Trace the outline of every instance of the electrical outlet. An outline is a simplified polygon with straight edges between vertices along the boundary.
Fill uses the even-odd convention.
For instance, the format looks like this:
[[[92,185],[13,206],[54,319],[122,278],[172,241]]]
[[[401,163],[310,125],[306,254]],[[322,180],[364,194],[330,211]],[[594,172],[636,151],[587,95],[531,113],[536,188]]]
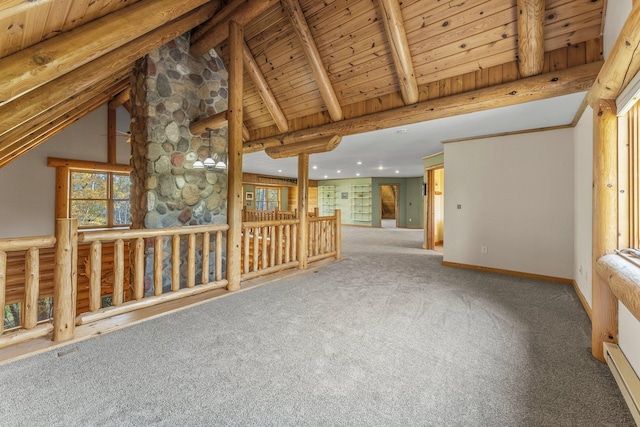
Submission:
[[[461,204],[458,204],[457,207],[457,209],[461,209]]]
[[[579,267],[579,273],[582,274],[583,274],[583,268],[581,264]]]
[[[481,253],[483,254],[487,254],[488,252],[488,247],[486,246],[482,246],[481,249]]]

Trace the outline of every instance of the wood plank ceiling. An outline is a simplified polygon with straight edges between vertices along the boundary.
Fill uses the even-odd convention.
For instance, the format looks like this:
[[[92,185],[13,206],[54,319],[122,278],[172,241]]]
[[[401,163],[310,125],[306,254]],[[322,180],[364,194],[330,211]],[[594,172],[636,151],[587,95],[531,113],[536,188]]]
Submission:
[[[264,142],[271,138],[283,142],[286,135],[312,135],[313,129],[332,126],[342,134],[358,132],[358,123],[377,113],[405,115],[408,104],[429,110],[429,101],[459,102],[455,95],[476,93],[497,96],[483,89],[521,83],[514,91],[534,92],[550,83],[539,98],[589,89],[601,65],[601,30],[605,0],[239,0],[227,1],[183,0],[5,0],[0,3],[0,167],[39,144],[99,106],[116,98],[125,103],[131,64],[152,49],[186,31],[192,30],[192,53],[198,55],[214,47],[226,62],[230,51],[224,34],[230,18],[245,24],[245,69],[244,98],[245,152],[265,148]],[[424,120],[423,115],[416,114],[414,120]]]

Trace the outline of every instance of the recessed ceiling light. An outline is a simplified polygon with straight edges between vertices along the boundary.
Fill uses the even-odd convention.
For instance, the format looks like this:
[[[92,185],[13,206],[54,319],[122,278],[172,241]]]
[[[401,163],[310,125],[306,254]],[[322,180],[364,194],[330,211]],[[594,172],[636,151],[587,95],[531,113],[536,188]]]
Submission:
[[[279,169],[278,172],[281,173],[282,173],[282,169]]]
[[[329,177],[326,175],[324,175],[324,178],[326,179]]]
[[[341,173],[341,170],[337,170],[337,173]]]
[[[398,174],[399,172],[399,170],[396,170],[395,173]]]
[[[406,129],[400,129],[396,132],[399,134],[404,134],[408,132],[408,130]]]
[[[360,173],[356,173],[356,176],[360,176]]]
[[[313,165],[312,169],[313,168],[315,171],[317,169],[317,165]]]
[[[359,161],[358,160],[357,165],[361,165],[362,163],[363,162]]]
[[[379,170],[383,170],[383,166],[381,164],[378,168]]]

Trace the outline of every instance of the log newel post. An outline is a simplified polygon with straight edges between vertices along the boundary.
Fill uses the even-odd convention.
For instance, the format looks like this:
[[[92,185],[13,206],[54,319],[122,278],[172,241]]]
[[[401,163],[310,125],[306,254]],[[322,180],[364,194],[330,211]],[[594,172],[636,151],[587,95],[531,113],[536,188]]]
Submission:
[[[297,249],[298,253],[299,269],[306,269],[308,262],[308,238],[309,234],[308,229],[308,180],[309,158],[309,154],[299,154],[298,159],[298,202],[299,231],[297,237]]]
[[[618,338],[618,301],[605,280],[600,277],[596,270],[596,261],[603,255],[613,253],[617,247],[618,220],[617,181],[617,122],[615,101],[601,99],[594,105],[593,160],[593,193],[592,246],[593,250],[592,287],[592,353],[594,357],[605,363],[603,346],[603,342],[609,342],[616,343]]]
[[[227,210],[229,229],[227,233],[227,269],[228,291],[234,291],[240,289],[241,271],[241,246],[243,198],[242,191],[242,142],[243,116],[242,102],[243,88],[243,28],[237,23],[231,20],[229,27],[230,58],[228,67],[229,77],[228,122],[228,201]]]
[[[56,229],[56,241],[54,275],[54,282],[53,341],[65,341],[74,337],[75,329],[77,284],[77,219],[58,219]]]

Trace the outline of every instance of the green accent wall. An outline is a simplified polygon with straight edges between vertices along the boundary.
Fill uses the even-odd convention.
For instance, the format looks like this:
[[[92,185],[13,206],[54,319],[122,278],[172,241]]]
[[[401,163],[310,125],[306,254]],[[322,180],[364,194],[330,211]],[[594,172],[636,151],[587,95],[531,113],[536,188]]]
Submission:
[[[423,157],[424,168],[427,169],[431,168],[435,166],[442,165],[444,164],[444,152],[442,152],[435,155],[424,158]]]
[[[398,199],[399,212],[398,223],[399,227],[423,228],[423,201],[422,190],[423,176],[414,178],[364,178],[324,180],[318,182],[318,186],[335,186],[335,208],[341,210],[342,223],[347,224],[377,227],[381,227],[380,214],[380,186],[385,184],[398,185]],[[371,221],[356,221],[351,219],[352,201],[351,185],[371,185]],[[343,193],[347,193],[347,199],[342,198]]]

